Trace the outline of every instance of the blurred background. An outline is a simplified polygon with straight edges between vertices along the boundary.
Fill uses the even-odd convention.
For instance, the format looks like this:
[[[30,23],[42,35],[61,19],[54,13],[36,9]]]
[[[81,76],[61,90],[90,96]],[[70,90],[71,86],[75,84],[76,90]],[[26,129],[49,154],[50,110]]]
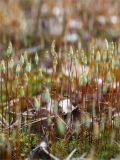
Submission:
[[[77,0],[4,0],[0,0],[0,52],[2,52],[4,48],[8,41],[12,41],[13,45],[15,46],[16,50],[23,48],[35,47],[42,48],[48,48],[53,40],[55,39],[58,47],[62,45],[63,43],[68,44],[72,44],[77,45],[80,40],[85,48],[89,42],[93,39],[95,39],[99,46],[102,40],[106,38],[112,41],[119,41],[120,35],[120,0]]]

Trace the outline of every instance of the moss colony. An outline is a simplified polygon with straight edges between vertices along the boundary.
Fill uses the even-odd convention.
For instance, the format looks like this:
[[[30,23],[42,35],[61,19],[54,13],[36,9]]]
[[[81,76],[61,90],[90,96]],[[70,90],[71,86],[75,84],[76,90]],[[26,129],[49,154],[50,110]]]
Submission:
[[[58,51],[56,50],[55,41],[52,42],[51,49],[44,54],[44,58],[41,53],[35,53],[35,56],[30,56],[26,53],[16,56],[14,49],[10,43],[6,51],[3,59],[1,59],[0,66],[0,127],[1,134],[0,135],[0,155],[1,159],[26,159],[24,158],[33,159],[66,159],[67,160],[75,157],[79,157],[79,159],[103,159],[108,160],[117,156],[120,152],[120,45],[112,42],[105,40],[101,48],[96,49],[96,44],[92,42],[90,44],[87,51],[83,50],[80,43],[79,44],[77,49],[73,47],[63,47]]]

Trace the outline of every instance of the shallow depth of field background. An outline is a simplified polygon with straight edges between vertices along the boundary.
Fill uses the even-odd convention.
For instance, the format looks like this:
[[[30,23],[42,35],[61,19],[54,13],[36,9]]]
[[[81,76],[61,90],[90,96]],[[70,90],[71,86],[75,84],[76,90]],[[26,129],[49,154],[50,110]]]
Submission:
[[[85,48],[87,44],[94,37],[97,41],[98,45],[102,44],[101,43],[101,39],[108,38],[109,40],[118,41],[120,34],[120,14],[119,5],[120,1],[108,0],[98,0],[96,3],[96,0],[33,0],[35,1],[29,0],[1,0],[0,3],[0,51],[6,46],[3,45],[10,40],[16,47],[16,49],[25,48],[29,47],[34,46],[42,45],[42,47],[49,47],[53,39],[56,39],[58,46],[65,42],[71,43],[75,43],[80,40],[81,40]]]

